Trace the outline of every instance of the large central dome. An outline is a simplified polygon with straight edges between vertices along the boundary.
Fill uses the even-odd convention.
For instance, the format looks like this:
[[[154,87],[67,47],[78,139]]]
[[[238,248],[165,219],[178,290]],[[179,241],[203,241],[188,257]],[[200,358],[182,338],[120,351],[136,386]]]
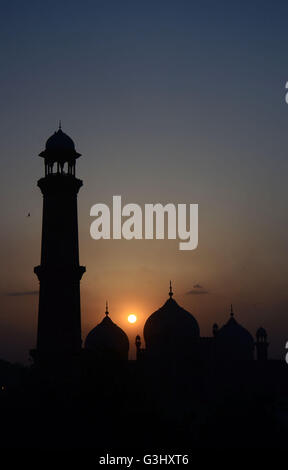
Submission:
[[[146,345],[146,350],[149,355],[171,355],[175,356],[180,355],[189,355],[200,336],[200,331],[198,323],[194,317],[186,310],[179,306],[177,302],[172,298],[173,294],[170,286],[169,298],[162,307],[150,315],[145,324],[144,329],[144,337]]]

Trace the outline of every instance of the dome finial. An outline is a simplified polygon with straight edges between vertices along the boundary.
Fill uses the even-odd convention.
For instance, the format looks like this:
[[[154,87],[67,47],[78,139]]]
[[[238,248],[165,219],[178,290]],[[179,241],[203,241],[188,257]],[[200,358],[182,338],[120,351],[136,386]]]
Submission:
[[[171,299],[173,295],[172,286],[171,279],[170,281],[169,296]]]
[[[233,306],[231,303],[230,316],[233,317],[234,315]]]
[[[61,120],[59,120],[59,130],[63,129],[62,128]]]
[[[106,306],[105,315],[108,316],[109,315],[108,306],[108,302],[106,299]]]

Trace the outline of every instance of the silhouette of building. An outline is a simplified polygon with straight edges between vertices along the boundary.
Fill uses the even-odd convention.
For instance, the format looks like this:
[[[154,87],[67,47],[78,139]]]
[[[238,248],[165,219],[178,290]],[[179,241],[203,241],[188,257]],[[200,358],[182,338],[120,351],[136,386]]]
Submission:
[[[77,194],[83,182],[75,176],[76,159],[80,158],[80,154],[76,152],[73,140],[61,130],[61,123],[58,130],[47,140],[45,150],[39,154],[44,160],[45,176],[38,181],[38,185],[43,195],[42,241],[41,250],[41,264],[33,269],[40,282],[37,342],[36,350],[31,352],[36,362],[47,363],[59,362],[62,358],[66,360],[80,353],[81,347],[80,280],[86,268],[79,265],[77,206]]]
[[[198,323],[194,317],[187,311],[178,305],[178,304],[173,298],[172,286],[170,282],[169,298],[163,306],[149,316],[144,326],[144,336],[146,347],[147,357],[160,358],[178,357],[185,358],[194,356],[198,354],[198,350],[200,335],[200,331]]]
[[[125,332],[111,320],[108,309],[108,305],[106,301],[106,307],[105,316],[102,321],[91,330],[88,334],[85,341],[85,349],[90,353],[98,360],[128,360],[129,342],[128,338]]]
[[[266,330],[262,327],[261,327],[257,330],[256,335],[256,342],[255,344],[256,348],[257,360],[260,361],[267,361],[268,357],[268,348],[269,344],[267,340],[267,334]]]
[[[234,317],[233,307],[231,306],[230,317],[227,323],[223,325],[220,329],[214,330],[215,346],[215,351],[216,359],[221,360],[253,360],[254,356],[254,341],[252,336],[249,331],[237,322]]]
[[[135,343],[137,354],[137,359],[147,359],[152,358],[165,359],[198,361],[203,362],[212,361],[250,361],[254,359],[254,346],[256,346],[257,355],[257,359],[263,361],[268,359],[268,350],[267,333],[263,328],[259,328],[256,335],[256,344],[250,332],[235,320],[232,304],[231,306],[230,317],[226,324],[219,328],[216,322],[213,326],[213,336],[209,337],[201,337],[198,322],[191,313],[181,307],[173,298],[173,294],[170,280],[170,285],[169,298],[163,306],[149,316],[144,326],[144,336],[146,347],[141,348],[141,337],[137,334]]]
[[[210,337],[201,337],[199,325],[195,317],[175,301],[171,284],[167,301],[147,318],[144,328],[145,347],[141,345],[140,335],[136,337],[137,360],[128,360],[129,341],[125,332],[111,320],[107,304],[104,319],[87,334],[83,350],[81,345],[80,280],[86,268],[79,266],[77,214],[77,194],[83,182],[75,177],[75,162],[79,156],[71,139],[59,129],[47,142],[45,150],[40,154],[45,164],[45,176],[37,182],[43,194],[43,214],[41,264],[34,269],[40,281],[40,290],[37,347],[33,353],[36,363],[49,367],[31,367],[28,380],[24,381],[17,393],[8,394],[11,382],[8,378],[6,365],[2,374],[9,387],[2,390],[14,406],[13,422],[25,429],[18,440],[22,446],[23,436],[28,447],[36,443],[40,447],[76,447],[107,448],[107,434],[110,448],[124,449],[128,442],[135,449],[185,449],[234,447],[236,441],[240,447],[257,443],[260,448],[277,445],[277,441],[286,445],[285,433],[288,428],[288,421],[281,427],[287,404],[288,384],[286,361],[268,361],[268,346],[267,333],[262,327],[257,330],[255,342],[250,332],[235,319],[232,307],[227,323],[220,327],[215,323]],[[11,420],[12,407],[2,403],[2,438],[11,443],[5,431]],[[127,422],[136,423],[136,432],[131,434],[131,427],[123,426]]]

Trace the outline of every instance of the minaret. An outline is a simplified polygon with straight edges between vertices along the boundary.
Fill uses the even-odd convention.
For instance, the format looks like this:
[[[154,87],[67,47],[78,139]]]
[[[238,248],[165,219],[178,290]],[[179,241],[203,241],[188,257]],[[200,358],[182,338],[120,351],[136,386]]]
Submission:
[[[257,330],[256,335],[256,341],[255,343],[257,355],[257,360],[260,361],[267,361],[268,359],[268,348],[269,344],[267,340],[267,334],[266,330],[262,327],[261,327]]]
[[[36,362],[49,363],[63,359],[69,359],[78,354],[81,349],[80,281],[86,268],[79,265],[78,229],[77,210],[77,194],[83,182],[75,176],[75,162],[81,155],[76,152],[73,140],[62,131],[60,123],[58,130],[47,140],[45,150],[38,155],[44,159],[45,171],[45,176],[38,181],[38,185],[43,195],[42,241],[41,252],[41,264],[33,269],[40,282],[37,346],[33,354]]]

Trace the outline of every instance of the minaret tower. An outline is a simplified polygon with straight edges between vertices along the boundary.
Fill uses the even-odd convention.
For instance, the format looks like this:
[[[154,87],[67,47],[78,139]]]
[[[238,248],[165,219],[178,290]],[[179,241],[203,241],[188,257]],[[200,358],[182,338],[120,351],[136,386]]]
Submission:
[[[258,361],[267,361],[268,359],[268,348],[269,344],[267,340],[267,334],[266,330],[262,327],[261,327],[257,330],[256,335],[256,340],[255,344],[256,348],[257,358]]]
[[[38,185],[43,195],[42,241],[41,252],[41,264],[33,269],[40,282],[37,346],[34,352],[35,361],[40,363],[50,363],[72,358],[80,352],[81,348],[80,280],[86,268],[79,265],[78,229],[77,210],[77,194],[83,182],[75,177],[75,167],[76,161],[81,155],[76,152],[73,140],[62,131],[60,122],[59,129],[47,140],[45,150],[39,154],[44,160],[45,176],[38,181]]]

